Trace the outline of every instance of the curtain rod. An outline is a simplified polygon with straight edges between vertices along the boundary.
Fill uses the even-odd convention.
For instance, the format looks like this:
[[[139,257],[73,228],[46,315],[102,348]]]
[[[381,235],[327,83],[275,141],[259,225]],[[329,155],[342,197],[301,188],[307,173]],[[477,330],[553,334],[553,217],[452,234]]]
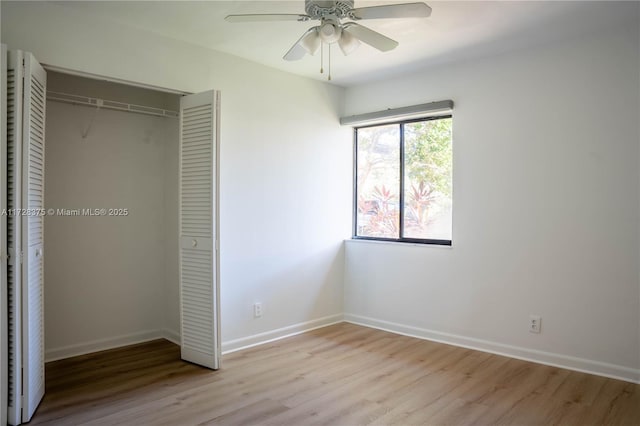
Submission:
[[[47,100],[95,107],[100,108],[151,115],[156,116],[177,118],[179,115],[177,111],[167,110],[159,108],[145,106],[125,103],[115,101],[70,94],[58,92],[47,91]]]

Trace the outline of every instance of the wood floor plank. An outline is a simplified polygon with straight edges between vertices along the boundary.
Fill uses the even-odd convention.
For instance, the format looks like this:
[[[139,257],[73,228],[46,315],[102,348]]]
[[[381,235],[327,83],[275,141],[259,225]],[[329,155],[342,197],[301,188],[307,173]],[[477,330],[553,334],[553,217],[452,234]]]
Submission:
[[[179,360],[179,347],[163,340],[53,362],[46,365],[46,395],[30,424],[37,425],[297,425],[552,425],[640,425],[640,385],[417,339],[345,323],[341,323],[223,356],[222,370],[212,371]]]

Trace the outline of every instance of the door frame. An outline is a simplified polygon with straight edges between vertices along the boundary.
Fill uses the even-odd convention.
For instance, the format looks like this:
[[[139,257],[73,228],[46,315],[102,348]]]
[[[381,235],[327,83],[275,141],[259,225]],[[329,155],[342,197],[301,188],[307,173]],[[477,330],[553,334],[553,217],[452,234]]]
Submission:
[[[42,67],[47,71],[50,71],[58,73],[71,75],[90,79],[99,80],[135,87],[168,93],[178,95],[189,95],[194,93],[181,90],[154,85],[142,82],[138,82],[124,79],[77,70],[43,63],[41,63]]]

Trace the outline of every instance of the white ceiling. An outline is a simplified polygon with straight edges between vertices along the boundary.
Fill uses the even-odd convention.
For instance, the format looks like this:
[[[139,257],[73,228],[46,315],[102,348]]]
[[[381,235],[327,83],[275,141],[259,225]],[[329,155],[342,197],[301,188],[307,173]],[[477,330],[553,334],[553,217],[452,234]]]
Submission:
[[[427,1],[433,10],[430,18],[375,20],[359,22],[400,42],[399,47],[392,51],[383,53],[363,44],[353,53],[346,57],[336,48],[332,49],[332,83],[347,86],[447,62],[488,55],[579,35],[638,18],[639,3],[635,2],[525,1],[498,2],[488,1]],[[283,61],[282,57],[307,28],[314,26],[316,22],[229,23],[223,20],[227,14],[258,13],[304,13],[304,0],[278,1],[85,1],[55,2],[66,7],[72,7],[104,19],[219,51],[228,53],[275,68],[316,79],[327,79],[319,73],[320,63],[319,53],[296,62]],[[356,7],[415,1],[373,1],[355,0]]]

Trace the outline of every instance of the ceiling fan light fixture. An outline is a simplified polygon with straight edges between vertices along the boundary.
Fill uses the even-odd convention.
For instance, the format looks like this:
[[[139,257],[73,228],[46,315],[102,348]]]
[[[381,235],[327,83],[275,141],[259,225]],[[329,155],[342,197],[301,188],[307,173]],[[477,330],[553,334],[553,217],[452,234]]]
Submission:
[[[319,32],[320,36],[324,42],[329,44],[337,42],[341,38],[342,30],[340,26],[335,23],[331,22],[326,22],[321,25]]]
[[[318,30],[316,27],[315,31],[310,32],[305,36],[304,36],[300,42],[300,44],[310,55],[314,55],[320,46],[321,42],[320,35],[318,34]]]
[[[358,39],[348,32],[348,30],[344,29],[341,37],[338,41],[339,46],[341,50],[345,56],[350,54],[358,48],[360,44],[360,42]]]

